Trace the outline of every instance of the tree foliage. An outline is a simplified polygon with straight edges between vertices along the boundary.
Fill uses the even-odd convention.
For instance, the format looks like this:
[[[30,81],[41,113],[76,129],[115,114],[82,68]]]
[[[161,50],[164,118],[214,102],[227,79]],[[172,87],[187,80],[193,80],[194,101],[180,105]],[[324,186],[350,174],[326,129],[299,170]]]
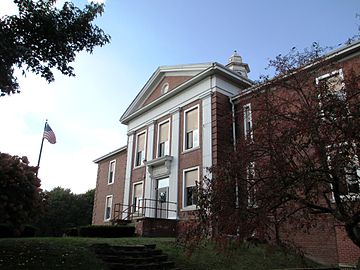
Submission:
[[[360,129],[360,76],[357,65],[352,69],[346,69],[345,75],[340,72],[341,64],[321,57],[322,49],[315,44],[312,48],[301,53],[294,48],[288,55],[280,55],[270,63],[277,75],[274,79],[265,81],[253,91],[247,102],[251,102],[253,124],[252,128],[253,138],[241,136],[237,141],[236,150],[223,158],[223,162],[212,169],[213,179],[199,185],[200,200],[199,205],[200,209],[199,213],[203,228],[211,228],[212,234],[223,239],[227,235],[236,235],[241,239],[245,239],[257,232],[257,237],[273,230],[277,240],[281,242],[279,231],[284,223],[292,225],[293,229],[306,229],[321,224],[320,220],[332,219],[345,226],[346,232],[353,243],[360,247],[360,168],[359,163]],[[241,103],[237,115],[243,115]],[[311,62],[311,67],[303,67]]]
[[[73,194],[70,189],[66,189],[59,187],[57,187],[52,190],[45,193],[46,202],[45,203],[45,211],[36,225],[40,228],[41,234],[55,236],[61,236],[65,231],[68,228],[91,224],[92,216],[92,211],[94,199],[94,189],[90,190],[83,194]]]
[[[19,9],[19,15],[0,17],[0,88],[2,95],[15,93],[19,91],[19,86],[17,78],[14,74],[15,68],[19,68],[24,76],[27,72],[32,72],[46,79],[49,83],[54,81],[54,75],[51,69],[56,68],[64,75],[75,76],[74,70],[70,63],[75,60],[76,53],[83,51],[92,53],[94,47],[104,45],[110,41],[110,37],[103,32],[98,26],[92,24],[96,17],[102,14],[104,10],[103,4],[92,3],[85,6],[83,11],[70,2],[66,2],[60,10],[54,6],[56,0],[14,0]]]
[[[29,163],[26,157],[12,156],[4,153],[0,153],[0,224],[6,224],[20,230],[21,225],[32,222],[41,213],[42,207],[42,196],[40,186],[40,180],[36,177],[37,168],[28,165]]]

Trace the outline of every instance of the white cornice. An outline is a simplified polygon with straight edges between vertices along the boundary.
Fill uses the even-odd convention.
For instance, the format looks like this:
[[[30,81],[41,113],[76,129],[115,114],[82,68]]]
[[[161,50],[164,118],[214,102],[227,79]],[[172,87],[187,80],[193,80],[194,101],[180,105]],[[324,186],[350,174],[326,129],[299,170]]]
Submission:
[[[129,107],[120,119],[120,123],[126,124],[132,119],[138,116],[177,94],[181,91],[195,84],[211,75],[216,74],[220,75],[236,83],[241,84],[245,87],[251,86],[255,83],[249,79],[245,78],[234,72],[228,69],[224,66],[215,62],[210,65],[209,64],[199,65],[195,65],[198,66],[207,67],[206,69],[196,75],[192,78],[186,81],[175,88],[171,91],[167,93],[150,103],[134,111],[133,112],[134,107]],[[141,96],[140,93],[144,91],[142,90],[135,99],[140,100]],[[133,104],[137,104],[134,99]],[[183,67],[182,65],[177,67]],[[157,69],[160,70],[161,68]]]

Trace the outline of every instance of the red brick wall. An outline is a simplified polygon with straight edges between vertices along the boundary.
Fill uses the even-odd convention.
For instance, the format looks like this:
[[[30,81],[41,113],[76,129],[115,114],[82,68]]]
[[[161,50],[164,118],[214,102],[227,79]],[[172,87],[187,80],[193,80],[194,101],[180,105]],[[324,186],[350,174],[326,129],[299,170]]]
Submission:
[[[335,228],[336,239],[338,252],[339,263],[349,265],[356,265],[360,256],[360,248],[355,245],[348,237],[345,230],[344,226],[336,225]]]
[[[164,84],[167,83],[169,84],[169,90],[167,91],[170,91],[178,86],[193,77],[189,76],[167,76],[169,77],[164,77],[158,85],[145,101],[143,105],[145,106],[146,105],[152,102],[162,95],[161,93],[161,89]]]
[[[97,225],[101,225],[105,224],[104,220],[104,216],[106,196],[113,195],[113,205],[112,210],[114,210],[114,204],[119,203],[123,203],[123,197],[125,176],[125,172],[127,156],[127,152],[125,148],[125,150],[106,159],[98,163],[98,168],[96,188],[94,200],[93,216],[92,220],[92,224]],[[116,159],[115,176],[113,184],[108,185],[109,162]]]
[[[211,102],[212,132],[212,152],[213,164],[215,165],[219,162],[219,157],[222,157],[233,149],[233,145],[232,140],[233,136],[232,131],[232,111],[231,104],[229,100],[229,97],[225,95],[218,92],[214,92],[212,96]]]

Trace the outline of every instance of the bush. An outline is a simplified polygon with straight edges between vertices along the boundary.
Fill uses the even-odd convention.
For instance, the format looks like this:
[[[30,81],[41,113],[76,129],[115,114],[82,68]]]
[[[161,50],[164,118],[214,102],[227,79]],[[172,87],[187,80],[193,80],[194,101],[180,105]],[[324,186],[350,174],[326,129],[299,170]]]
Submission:
[[[79,236],[79,229],[76,227],[71,227],[73,228],[69,228],[65,230],[65,234],[66,236],[70,236],[74,237]]]
[[[12,227],[13,226],[11,226],[7,224],[0,224],[0,238],[3,238],[14,237],[14,231]]]
[[[36,234],[38,230],[38,228],[34,226],[30,225],[24,225],[23,230],[21,232],[20,236],[23,237],[34,237]]]
[[[136,227],[128,226],[101,226],[98,225],[94,226],[85,226],[79,227],[79,236],[84,237],[107,237],[111,238],[122,237],[129,237],[134,236],[135,228]]]

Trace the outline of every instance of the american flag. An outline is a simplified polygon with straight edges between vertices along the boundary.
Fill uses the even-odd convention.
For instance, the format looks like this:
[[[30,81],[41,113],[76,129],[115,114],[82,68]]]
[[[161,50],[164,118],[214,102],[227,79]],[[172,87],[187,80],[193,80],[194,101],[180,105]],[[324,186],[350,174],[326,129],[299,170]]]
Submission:
[[[54,144],[56,143],[56,138],[55,134],[47,122],[46,121],[44,129],[43,138],[47,139],[49,143]]]

